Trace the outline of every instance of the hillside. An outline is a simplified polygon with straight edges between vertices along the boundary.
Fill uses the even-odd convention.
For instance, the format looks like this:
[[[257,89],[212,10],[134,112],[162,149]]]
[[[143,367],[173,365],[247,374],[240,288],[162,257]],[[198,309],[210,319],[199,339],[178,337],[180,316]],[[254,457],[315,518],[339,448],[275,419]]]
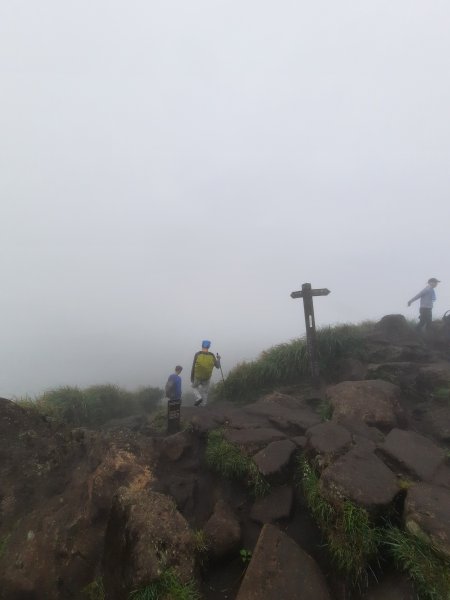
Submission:
[[[450,333],[438,322],[430,335],[422,339],[400,315],[391,315],[371,326],[332,330],[321,337],[322,386],[316,390],[309,385],[303,341],[265,351],[259,361],[235,367],[218,393],[220,400],[204,408],[182,409],[183,431],[166,437],[159,420],[145,413],[108,422],[97,428],[72,427],[3,398],[0,402],[0,597],[4,600],[128,599],[291,600],[404,600],[450,597]]]

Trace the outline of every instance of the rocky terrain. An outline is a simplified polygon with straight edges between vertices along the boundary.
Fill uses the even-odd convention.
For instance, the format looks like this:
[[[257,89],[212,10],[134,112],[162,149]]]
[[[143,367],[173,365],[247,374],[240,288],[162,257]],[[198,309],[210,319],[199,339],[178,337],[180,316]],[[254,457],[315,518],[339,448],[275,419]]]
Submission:
[[[350,600],[411,600],[417,597],[411,578],[390,556],[381,554],[370,567],[369,576],[352,584],[329,552],[330,542],[301,479],[310,468],[317,479],[319,506],[338,517],[343,507],[362,509],[368,520],[385,533],[387,520],[429,546],[442,562],[444,575],[450,561],[450,340],[446,331],[439,328],[426,339],[419,337],[399,314],[382,318],[370,336],[367,360],[344,359],[338,364],[336,380],[315,391],[305,381],[275,391],[241,407],[230,402],[182,410],[183,431],[167,437],[149,417],[142,415],[109,423],[100,430],[68,429],[6,399],[0,400],[0,598],[43,600],[90,599],[126,600],[131,594],[172,574],[180,584],[199,590],[197,596],[163,594],[159,597],[252,600]],[[233,473],[225,459],[228,452],[234,453]]]

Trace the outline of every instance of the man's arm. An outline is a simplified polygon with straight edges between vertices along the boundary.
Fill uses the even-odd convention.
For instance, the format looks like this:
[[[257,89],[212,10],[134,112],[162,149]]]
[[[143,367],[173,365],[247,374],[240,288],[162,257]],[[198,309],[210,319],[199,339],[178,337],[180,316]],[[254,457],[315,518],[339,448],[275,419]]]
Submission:
[[[410,306],[413,302],[417,300],[423,296],[427,290],[427,288],[425,288],[418,293],[418,294],[408,301],[408,306]]]
[[[197,352],[194,357],[194,358],[191,371],[191,383],[195,382],[194,381],[194,373],[196,361],[197,357],[200,352]]]
[[[220,362],[221,358],[218,352],[214,358],[214,364],[215,368],[220,368],[221,364]]]

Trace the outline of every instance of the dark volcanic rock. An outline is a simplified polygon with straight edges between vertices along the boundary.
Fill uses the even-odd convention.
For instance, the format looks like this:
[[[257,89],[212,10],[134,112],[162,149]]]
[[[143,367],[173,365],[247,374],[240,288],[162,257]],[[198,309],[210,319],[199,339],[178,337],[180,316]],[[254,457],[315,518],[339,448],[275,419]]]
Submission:
[[[162,452],[164,456],[168,459],[172,461],[176,461],[180,459],[187,449],[191,447],[191,441],[187,432],[181,431],[172,435],[165,437],[162,444]]]
[[[450,406],[443,406],[439,407],[431,407],[424,415],[423,419],[433,437],[442,442],[450,443]]]
[[[367,379],[380,379],[388,381],[403,388],[415,385],[417,376],[420,368],[419,364],[409,361],[399,361],[397,362],[387,362],[379,364],[373,364],[369,365],[367,373]]]
[[[269,495],[263,498],[256,500],[251,510],[250,516],[252,520],[262,523],[271,523],[283,519],[288,519],[292,512],[294,496],[292,488],[289,486],[280,486],[272,489]]]
[[[283,394],[274,393],[253,404],[246,406],[243,410],[248,414],[254,416],[264,417],[268,419],[272,425],[293,435],[298,435],[302,434],[309,428],[321,421],[320,417],[311,408],[305,400]]]
[[[140,490],[136,493],[122,487],[114,498],[105,538],[105,547],[103,565],[103,579],[107,596],[111,600],[124,600],[131,591],[145,586],[159,577],[162,569],[172,567],[182,582],[186,582],[193,578],[195,560],[193,535],[186,521],[176,509],[172,500],[162,494]]]
[[[399,425],[403,418],[403,411],[400,405],[400,389],[391,383],[380,380],[367,380],[355,382],[342,382],[327,389],[327,397],[333,408],[333,421],[338,421],[343,417],[359,419],[368,425],[376,426],[382,430],[389,430]]]
[[[384,578],[378,585],[374,585],[370,590],[364,593],[361,600],[416,600],[417,597],[412,583],[406,575],[398,574],[393,574]]]
[[[324,578],[315,561],[290,538],[272,525],[267,524],[263,527],[250,563],[239,591],[236,600],[331,600]]]
[[[206,536],[208,545],[208,553],[214,559],[220,559],[230,554],[239,549],[241,537],[241,530],[239,522],[231,509],[225,501],[219,500],[214,507],[214,511],[204,528],[204,532]]]
[[[393,429],[386,437],[385,442],[379,446],[379,452],[388,459],[386,460],[400,470],[417,478],[423,481],[431,481],[437,470],[444,463],[445,455],[443,450],[438,447],[428,439],[412,431],[406,431],[398,429]]]
[[[226,429],[223,436],[230,442],[242,448],[247,453],[251,455],[272,442],[287,438],[285,434],[273,428],[259,428],[255,429]]]
[[[261,474],[269,479],[274,478],[279,478],[286,474],[288,468],[293,454],[297,448],[296,444],[289,440],[281,440],[279,441],[271,442],[267,447],[261,450],[252,457]]]
[[[423,538],[424,536],[434,546],[450,559],[450,490],[431,485],[420,483],[409,488],[405,501],[404,516],[406,528],[411,532]]]
[[[440,362],[424,366],[422,366],[419,371],[416,382],[419,389],[432,391],[441,388],[450,388],[450,362]]]
[[[372,512],[377,512],[390,505],[399,491],[397,479],[390,469],[373,453],[358,449],[353,449],[324,470],[321,476],[320,485],[324,496],[333,504],[339,503],[344,499],[348,499],[358,505]]]
[[[315,454],[325,455],[331,457],[341,454],[351,446],[352,442],[352,437],[349,431],[340,425],[334,422],[329,421],[315,426],[306,432],[307,441],[307,449],[311,451]]]

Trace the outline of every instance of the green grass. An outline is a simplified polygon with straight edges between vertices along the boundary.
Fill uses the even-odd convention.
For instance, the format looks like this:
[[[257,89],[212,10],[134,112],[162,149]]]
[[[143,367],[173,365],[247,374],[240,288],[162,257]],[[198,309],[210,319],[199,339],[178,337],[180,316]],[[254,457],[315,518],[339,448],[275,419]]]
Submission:
[[[414,583],[419,600],[450,600],[450,559],[442,555],[425,541],[414,535],[396,528],[391,528],[386,534],[385,545],[389,553],[398,568],[406,572]]]
[[[382,530],[373,524],[366,510],[345,499],[339,506],[332,506],[321,494],[318,475],[306,459],[302,457],[299,462],[299,472],[297,478],[301,483],[307,504],[316,522],[324,535],[331,560],[337,569],[344,575],[351,586],[362,588],[367,586],[372,564],[377,563],[379,559],[379,554],[382,537]]]
[[[252,492],[254,496],[259,497],[266,495],[270,489],[270,485],[258,470],[256,465],[251,458],[243,454],[239,448],[225,439],[222,430],[214,430],[209,433],[205,455],[207,465],[212,469],[228,479],[232,479],[244,482]]]
[[[304,337],[293,341],[275,346],[263,352],[257,360],[250,362],[243,362],[229,372],[225,384],[217,383],[215,390],[215,396],[219,399],[226,399],[237,402],[249,401],[265,391],[270,391],[275,386],[300,382],[310,376],[310,368],[306,342]],[[318,358],[321,372],[330,376],[335,372],[338,361],[345,357],[364,358],[366,349],[365,335],[374,325],[370,323],[364,323],[360,325],[342,325],[320,329],[317,334]]]
[[[184,584],[180,580],[177,576],[174,570],[170,568],[162,573],[159,579],[141,589],[133,591],[129,596],[129,600],[200,600],[201,598],[194,581],[190,581]]]
[[[6,553],[6,552],[9,542],[11,535],[12,534],[7,534],[0,538],[0,560]]]
[[[203,558],[207,554],[209,550],[209,546],[207,538],[204,530],[200,529],[193,532],[194,536],[194,551],[198,557]]]
[[[155,410],[159,401],[163,397],[164,391],[158,388],[145,387],[132,392],[122,389],[117,386],[108,384],[106,385],[96,385],[83,389],[67,386],[61,387],[47,391],[33,400],[28,397],[16,399],[16,402],[26,410],[33,411],[76,427],[81,426],[98,426],[111,419],[127,417],[131,415]]]
[[[105,593],[103,583],[101,576],[86,586],[82,591],[82,597],[88,600],[105,600]]]

